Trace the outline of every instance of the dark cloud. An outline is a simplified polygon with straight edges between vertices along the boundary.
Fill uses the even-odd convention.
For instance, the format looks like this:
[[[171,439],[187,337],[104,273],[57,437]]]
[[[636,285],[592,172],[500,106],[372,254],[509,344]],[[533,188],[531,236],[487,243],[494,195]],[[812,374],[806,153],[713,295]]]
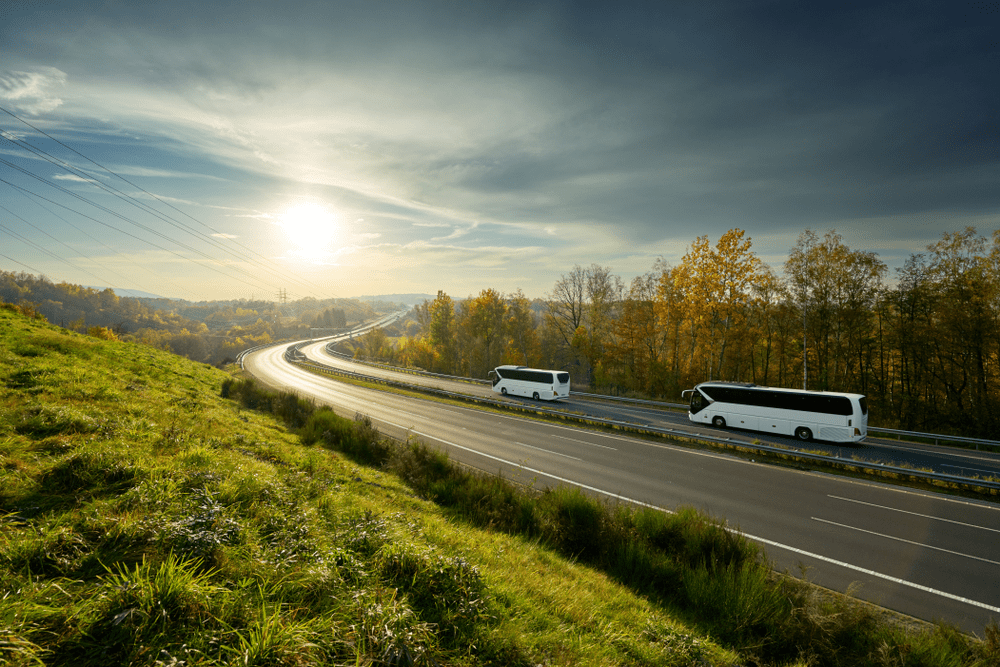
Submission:
[[[756,236],[793,239],[805,227],[839,229],[849,241],[871,242],[871,220],[879,220],[879,240],[934,238],[970,220],[996,221],[1000,205],[1000,158],[997,9],[987,2],[575,2],[295,2],[279,5],[261,0],[224,3],[179,1],[170,3],[134,2],[25,4],[0,21],[0,34],[14,72],[49,66],[66,73],[69,81],[135,92],[150,117],[134,123],[136,135],[160,133],[147,143],[169,154],[168,167],[183,172],[178,155],[198,154],[197,172],[208,173],[211,161],[234,183],[247,173],[283,192],[322,192],[357,210],[384,234],[413,222],[469,225],[475,222],[545,226],[589,225],[601,239],[610,231],[634,246],[661,253],[696,236],[741,226]],[[81,102],[60,93],[67,115]],[[597,250],[577,263],[602,262]],[[391,240],[408,248],[412,237]],[[129,118],[109,121],[133,128]],[[489,245],[482,229],[472,236]]]

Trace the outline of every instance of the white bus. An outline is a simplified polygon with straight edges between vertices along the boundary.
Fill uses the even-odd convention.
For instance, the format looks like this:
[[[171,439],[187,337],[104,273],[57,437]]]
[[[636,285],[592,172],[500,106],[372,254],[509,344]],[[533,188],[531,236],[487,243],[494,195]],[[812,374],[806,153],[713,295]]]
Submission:
[[[568,397],[570,388],[570,374],[562,371],[534,369],[522,366],[504,365],[496,368],[489,373],[493,381],[492,387],[493,391],[505,395],[514,395],[530,397],[536,400],[554,400]]]
[[[691,394],[689,405],[689,419],[696,423],[709,423],[719,428],[731,427],[794,437],[802,441],[818,440],[847,443],[861,441],[867,436],[868,410],[865,396],[858,394],[761,387],[755,385],[724,382],[703,382],[693,389],[684,391],[682,395]]]

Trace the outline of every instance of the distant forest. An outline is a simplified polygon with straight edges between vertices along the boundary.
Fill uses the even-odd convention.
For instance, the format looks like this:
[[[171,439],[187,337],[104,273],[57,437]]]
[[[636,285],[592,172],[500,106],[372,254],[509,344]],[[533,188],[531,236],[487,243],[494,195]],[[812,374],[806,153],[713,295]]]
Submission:
[[[139,342],[170,351],[199,362],[220,366],[233,361],[240,352],[251,347],[286,339],[328,335],[400,308],[399,304],[341,299],[320,300],[308,298],[281,304],[265,301],[236,300],[226,301],[192,302],[180,300],[120,297],[110,289],[99,290],[66,283],[54,283],[44,277],[27,274],[0,271],[0,301],[18,305],[25,311],[41,314],[51,323],[76,331],[104,338]]]
[[[821,236],[807,229],[791,250],[780,275],[758,258],[744,230],[730,229],[713,246],[705,235],[697,238],[676,267],[662,261],[627,285],[606,266],[576,267],[559,279],[544,300],[529,300],[520,292],[506,295],[489,288],[459,303],[443,292],[417,307],[406,337],[395,341],[379,330],[366,335],[360,353],[437,372],[483,378],[497,365],[509,363],[571,371],[575,386],[612,394],[661,397],[678,402],[682,390],[712,379],[776,386],[863,393],[869,397],[872,424],[920,431],[951,432],[1000,440],[1000,230],[988,240],[969,228],[945,235],[922,252],[911,255],[889,285],[887,265],[873,252],[850,249],[834,230]]]
[[[707,236],[697,237],[676,267],[661,261],[627,285],[606,266],[575,267],[559,278],[544,299],[529,299],[520,291],[508,295],[491,288],[459,301],[442,292],[414,308],[408,321],[389,330],[375,330],[355,340],[348,349],[356,355],[443,373],[483,378],[496,366],[505,363],[568,370],[577,389],[678,401],[682,390],[712,379],[867,394],[871,424],[912,430],[955,433],[1000,440],[1000,229],[987,239],[970,227],[944,236],[908,258],[892,277],[877,253],[850,249],[834,230],[821,236],[807,229],[791,249],[780,275],[757,257],[744,230],[733,228],[712,245]],[[222,365],[246,348],[279,340],[326,335],[399,308],[399,304],[337,299],[305,299],[283,304],[248,300],[199,302],[118,297],[113,292],[60,283],[22,273],[0,272],[0,299],[41,314],[51,323],[92,335],[147,343],[208,364]]]

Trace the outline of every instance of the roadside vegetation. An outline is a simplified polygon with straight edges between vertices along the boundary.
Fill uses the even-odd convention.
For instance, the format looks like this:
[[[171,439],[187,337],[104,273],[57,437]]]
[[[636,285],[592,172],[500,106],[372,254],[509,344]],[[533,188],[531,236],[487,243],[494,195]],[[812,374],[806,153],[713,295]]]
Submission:
[[[574,267],[562,275],[544,299],[529,300],[519,291],[507,295],[489,287],[458,301],[443,292],[414,309],[414,320],[402,341],[391,341],[392,332],[372,332],[356,345],[357,354],[445,374],[482,378],[498,364],[514,364],[570,371],[575,389],[679,402],[683,390],[709,379],[798,388],[867,394],[872,426],[1000,440],[1000,230],[987,239],[971,228],[945,234],[923,252],[911,255],[893,277],[875,252],[850,249],[834,230],[821,235],[807,229],[790,250],[780,275],[756,255],[750,237],[741,229],[731,229],[712,244],[706,235],[696,238],[676,266],[660,261],[627,284],[607,266]]]
[[[521,488],[506,480],[465,470],[417,442],[397,443],[382,437],[365,418],[346,419],[291,394],[270,394],[244,378],[143,345],[78,334],[49,325],[27,308],[0,306],[0,665],[607,665],[996,665],[1000,659],[1000,631],[992,625],[977,639],[944,625],[904,624],[878,609],[817,589],[794,577],[774,574],[762,550],[695,511],[664,512],[601,503],[574,490]]]
[[[242,299],[226,301],[194,302],[161,298],[118,297],[111,288],[100,290],[62,282],[57,283],[25,273],[0,271],[0,302],[15,304],[28,311],[42,315],[50,322],[71,330],[106,339],[141,343],[170,351],[193,360],[219,366],[232,362],[240,352],[249,348],[281,340],[331,334],[399,308],[398,304],[382,302],[369,303],[351,299],[324,299],[306,298],[279,304],[271,301]]]

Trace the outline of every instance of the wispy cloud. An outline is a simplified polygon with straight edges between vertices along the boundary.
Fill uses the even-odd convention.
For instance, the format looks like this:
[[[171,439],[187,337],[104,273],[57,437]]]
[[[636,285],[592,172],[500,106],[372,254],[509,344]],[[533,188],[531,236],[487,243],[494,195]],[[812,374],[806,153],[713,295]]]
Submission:
[[[67,77],[66,73],[53,67],[37,66],[28,71],[12,71],[0,72],[0,99],[14,107],[18,111],[34,115],[52,112],[64,103],[53,91],[66,83]]]
[[[900,256],[965,221],[996,226],[999,140],[990,111],[1000,105],[990,31],[945,7],[896,11],[888,31],[884,9],[825,3],[768,11],[757,3],[726,7],[729,20],[720,22],[717,4],[638,3],[605,6],[599,13],[582,3],[509,3],[391,2],[386,12],[374,12],[364,3],[301,2],[282,12],[266,1],[196,3],[179,0],[180,5],[104,7],[60,5],[67,18],[61,25],[0,24],[9,71],[0,76],[0,98],[122,174],[169,202],[192,207],[199,217],[300,270],[271,223],[290,202],[309,198],[337,212],[346,249],[317,281],[347,285],[353,280],[424,281],[419,292],[475,280],[476,271],[505,272],[503,290],[519,286],[538,295],[574,264],[600,263],[626,275],[647,271],[657,256],[675,262],[695,238],[742,226],[754,237],[755,249],[778,265],[805,227],[839,230],[850,245]],[[240,30],[226,28],[235,12],[241,17]]]
[[[71,181],[85,183],[91,183],[92,181],[79,176],[75,174],[59,173],[52,175],[52,177],[55,180]]]

